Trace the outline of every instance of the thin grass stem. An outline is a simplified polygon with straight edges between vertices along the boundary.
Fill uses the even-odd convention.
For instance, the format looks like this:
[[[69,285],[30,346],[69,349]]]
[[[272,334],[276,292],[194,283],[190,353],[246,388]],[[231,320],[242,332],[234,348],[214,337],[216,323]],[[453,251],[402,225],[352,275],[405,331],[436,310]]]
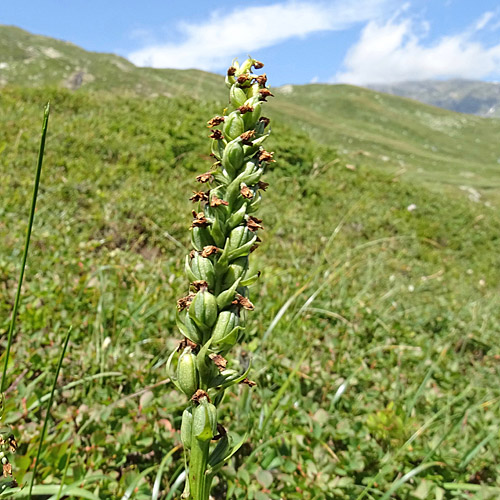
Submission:
[[[70,327],[68,330],[59,359],[54,378],[53,382],[46,414],[39,443],[37,454],[31,479],[30,484],[28,495],[28,500],[31,500],[32,491],[37,468],[39,461],[44,438],[47,427],[54,396],[57,381],[68,344],[72,328]]]
[[[0,393],[4,392],[6,388],[6,376],[15,326],[16,319],[20,300],[21,291],[27,259],[35,212],[44,153],[46,136],[50,111],[50,103],[47,103],[44,112],[41,140],[39,149],[37,166],[28,225],[23,254],[20,274],[8,334],[8,338],[0,387]]]

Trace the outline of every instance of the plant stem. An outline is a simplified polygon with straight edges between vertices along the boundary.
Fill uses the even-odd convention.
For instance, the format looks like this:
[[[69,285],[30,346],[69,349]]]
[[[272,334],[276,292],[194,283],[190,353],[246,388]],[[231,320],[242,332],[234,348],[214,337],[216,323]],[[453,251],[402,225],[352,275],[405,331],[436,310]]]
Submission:
[[[36,205],[42,166],[47,128],[50,110],[50,105],[48,102],[44,111],[44,116],[42,128],[42,132],[39,150],[37,167],[33,192],[28,226],[27,230],[19,280],[17,288],[13,310],[8,333],[8,338],[2,375],[0,386],[0,393],[4,392],[6,388],[6,375],[13,336],[19,303],[26,264]]]
[[[190,463],[189,475],[190,491],[190,498],[193,500],[208,500],[209,497],[210,485],[209,477],[206,473],[209,454],[210,441],[203,441],[199,440],[195,437],[193,437],[191,446]]]

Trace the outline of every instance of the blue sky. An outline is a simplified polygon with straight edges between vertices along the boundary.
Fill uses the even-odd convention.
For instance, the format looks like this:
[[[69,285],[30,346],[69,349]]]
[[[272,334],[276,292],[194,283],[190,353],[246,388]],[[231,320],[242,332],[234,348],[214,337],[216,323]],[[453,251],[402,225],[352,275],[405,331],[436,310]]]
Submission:
[[[464,78],[500,81],[500,6],[497,0],[414,0],[407,2],[391,0],[274,0],[191,1],[149,0],[141,2],[135,0],[2,0],[0,11],[0,24],[12,24],[32,32],[70,41],[88,50],[120,54],[140,66],[180,68],[195,68],[222,73],[234,57],[242,59],[248,54],[265,62],[269,77],[273,84],[321,82],[365,84],[436,78]]]

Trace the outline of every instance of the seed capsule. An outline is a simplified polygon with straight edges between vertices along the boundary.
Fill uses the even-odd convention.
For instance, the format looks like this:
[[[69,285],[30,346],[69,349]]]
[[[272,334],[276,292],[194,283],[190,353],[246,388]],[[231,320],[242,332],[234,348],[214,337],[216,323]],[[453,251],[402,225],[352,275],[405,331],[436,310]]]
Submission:
[[[242,166],[244,158],[243,149],[241,142],[233,141],[228,144],[225,149],[222,158],[222,165],[232,177]]]
[[[213,326],[217,319],[217,302],[215,296],[206,290],[199,290],[189,308],[189,315],[197,325],[199,327],[205,330],[207,330]]]
[[[211,440],[217,431],[217,411],[215,406],[211,403],[209,403],[206,397],[205,397],[200,400],[200,404],[193,409],[193,417],[192,430],[193,436],[202,441],[206,441]]]
[[[205,258],[198,254],[195,254],[191,260],[189,260],[189,256],[186,257],[185,269],[187,274],[191,281],[206,281],[209,288],[213,288],[215,280],[214,266],[209,258]]]
[[[240,331],[238,314],[231,310],[226,311],[221,311],[218,318],[212,333],[212,344],[216,345],[221,343],[228,344],[233,344],[236,340],[239,329]]]
[[[235,107],[239,107],[243,105],[247,99],[247,96],[245,92],[240,88],[236,85],[232,85],[231,89],[230,90],[230,98],[231,104]]]
[[[244,277],[245,274],[248,268],[248,257],[241,257],[234,260],[228,267],[228,269],[223,279],[223,288],[226,289],[232,286],[233,283],[238,279]]]
[[[196,365],[196,357],[192,351],[191,347],[187,346],[179,357],[177,368],[177,381],[180,387],[185,394],[190,397],[195,393],[198,388],[198,375]]]
[[[224,248],[224,253],[230,261],[231,260],[248,255],[257,238],[246,226],[239,226],[232,230]]]
[[[211,236],[208,228],[200,227],[193,227],[191,234],[191,240],[193,245],[196,250],[201,251],[205,246],[214,245],[214,242]]]
[[[181,431],[181,441],[184,447],[188,449],[191,447],[192,433],[192,427],[193,417],[191,408],[186,408],[182,414]]]
[[[240,113],[236,112],[231,112],[224,122],[223,133],[227,140],[231,141],[239,136],[244,132],[245,128],[245,124],[243,119]]]

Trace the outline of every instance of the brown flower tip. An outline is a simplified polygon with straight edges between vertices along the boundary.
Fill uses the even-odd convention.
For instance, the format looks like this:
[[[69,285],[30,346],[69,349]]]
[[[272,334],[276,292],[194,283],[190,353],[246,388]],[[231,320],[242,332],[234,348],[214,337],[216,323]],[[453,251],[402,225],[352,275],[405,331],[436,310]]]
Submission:
[[[222,356],[218,354],[211,354],[209,356],[217,367],[221,372],[226,369],[227,364],[227,360]]]
[[[195,404],[199,404],[199,403],[202,398],[205,398],[209,401],[207,402],[211,402],[211,401],[207,393],[201,389],[198,389],[194,394],[191,399]]]
[[[248,74],[241,74],[237,79],[238,84],[242,85],[246,83],[249,79],[250,81],[250,75]]]
[[[258,229],[262,229],[264,228],[260,224],[263,220],[252,216],[249,216],[247,220],[247,226],[250,231],[254,232],[258,230]]]
[[[265,86],[267,82],[267,78],[266,74],[262,74],[264,75],[257,76],[255,79],[259,85],[264,86]]]
[[[178,352],[183,351],[186,347],[190,347],[193,351],[198,349],[198,345],[196,343],[185,337],[184,338],[184,339],[180,341],[179,345],[177,349]]]
[[[220,249],[213,245],[209,245],[204,247],[201,253],[201,256],[205,258],[208,258],[210,255],[218,253],[220,250]]]
[[[189,295],[178,300],[177,303],[177,307],[179,311],[181,311],[189,307],[195,296],[195,294],[193,293],[189,293]]]
[[[248,379],[247,377],[240,382],[241,384],[245,384],[249,386],[250,387],[255,387],[257,385],[256,382],[253,381]]]
[[[250,249],[250,253],[253,253],[259,246],[258,242],[259,243],[263,242],[262,241],[258,236],[256,242]]]
[[[227,432],[224,427],[220,424],[218,422],[217,427],[218,434],[212,438],[214,439],[212,440],[216,441],[220,439],[226,435],[227,433]]]
[[[3,464],[3,477],[7,478],[12,476],[12,465],[9,463],[5,463],[7,464]]]
[[[269,89],[265,88],[259,90],[261,100],[266,101],[266,98],[269,97],[274,97],[274,96],[270,91]]]
[[[197,176],[196,179],[198,182],[203,183],[212,182],[214,179],[214,177],[212,173],[211,172],[207,172]]]
[[[227,73],[228,76],[234,76],[236,72],[236,68],[232,66],[228,68]]]
[[[193,191],[194,194],[189,199],[194,202],[204,201],[208,201],[209,197],[209,190],[208,192],[198,191]]]
[[[226,201],[221,199],[214,195],[211,199],[210,202],[210,206],[212,207],[216,207],[222,205],[227,206],[230,204]]]
[[[273,156],[274,152],[269,152],[265,150],[261,150],[258,157],[259,161],[271,162],[275,162],[275,160],[273,158]]]
[[[224,137],[221,130],[215,129],[217,130],[213,130],[209,137],[210,138],[217,140],[222,140]]]
[[[204,291],[208,290],[208,283],[204,280],[198,280],[191,283],[191,285],[195,291]]]
[[[259,118],[259,122],[263,122],[264,124],[264,128],[268,126],[270,122],[270,119],[266,117],[263,116]]]
[[[242,187],[240,191],[241,194],[244,198],[249,199],[253,198],[254,195],[252,191],[246,185]]]
[[[254,61],[253,65],[255,69],[260,69],[264,67],[264,64],[262,62],[255,60]]]
[[[240,294],[236,294],[236,298],[232,301],[232,304],[244,309],[249,310],[254,310],[254,306],[249,299],[245,297]]]
[[[245,113],[254,111],[254,107],[253,107],[249,105],[243,105],[238,108],[241,114],[245,114]]]
[[[258,181],[258,188],[264,191],[266,191],[268,186],[270,184],[262,181]]]
[[[207,127],[211,128],[219,125],[224,122],[225,118],[226,117],[218,116],[213,117],[215,118],[210,119],[207,123]]]
[[[192,260],[196,255],[197,254],[196,250],[192,250],[189,252],[189,256]]]
[[[196,227],[206,227],[210,224],[208,220],[205,217],[203,212],[196,213],[195,211],[192,211],[193,217],[194,219],[192,223],[191,228]]]
[[[240,135],[240,139],[241,138],[243,143],[249,145],[251,145],[251,141],[255,136],[255,131],[253,130],[248,130]]]
[[[6,441],[0,435],[0,446],[3,446],[7,442],[9,446],[9,450],[13,453],[15,453],[17,449],[17,442],[15,437],[11,434],[10,434]]]

